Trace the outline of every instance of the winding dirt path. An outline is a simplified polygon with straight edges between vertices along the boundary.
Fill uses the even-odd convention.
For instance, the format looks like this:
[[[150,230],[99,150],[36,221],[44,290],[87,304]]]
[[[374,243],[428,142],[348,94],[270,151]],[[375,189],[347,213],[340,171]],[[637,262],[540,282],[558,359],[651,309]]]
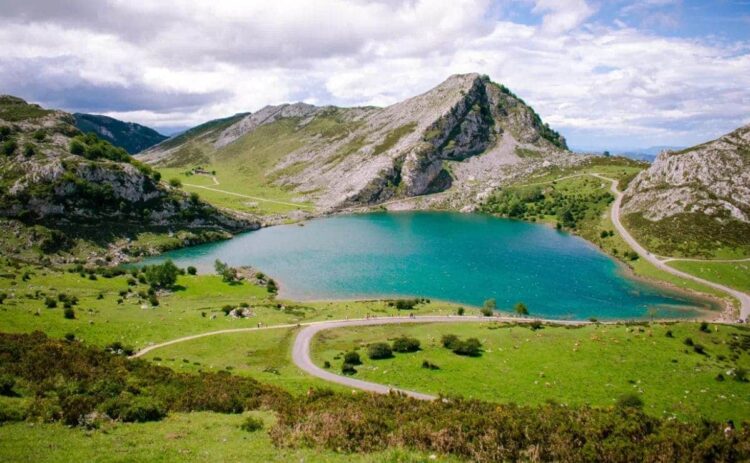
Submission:
[[[254,196],[246,195],[225,190],[199,185],[187,183],[184,183],[185,186],[196,188],[200,188],[212,191],[259,201],[301,208],[314,209],[314,207],[304,204],[287,202],[268,199]]]

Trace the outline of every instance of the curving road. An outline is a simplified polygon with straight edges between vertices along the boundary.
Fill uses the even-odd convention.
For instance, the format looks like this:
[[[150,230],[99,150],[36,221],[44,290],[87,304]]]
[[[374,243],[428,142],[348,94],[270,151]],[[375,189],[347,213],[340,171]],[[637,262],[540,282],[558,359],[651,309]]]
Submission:
[[[615,200],[611,208],[611,220],[619,233],[631,248],[643,258],[658,268],[674,275],[684,278],[692,280],[719,290],[730,295],[735,298],[740,302],[740,318],[747,320],[750,315],[750,295],[718,283],[712,282],[676,269],[666,264],[669,259],[665,260],[660,259],[640,245],[622,224],[620,220],[620,209],[622,201],[624,195],[618,188],[619,181],[599,174],[590,174],[598,178],[611,182],[611,191],[615,196]]]

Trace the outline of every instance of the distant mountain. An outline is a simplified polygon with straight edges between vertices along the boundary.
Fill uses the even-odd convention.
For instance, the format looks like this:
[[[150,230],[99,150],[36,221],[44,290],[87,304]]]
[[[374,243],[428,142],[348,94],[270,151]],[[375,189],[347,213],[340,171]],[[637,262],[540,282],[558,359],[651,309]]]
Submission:
[[[169,138],[148,127],[138,124],[130,122],[124,122],[107,116],[78,113],[73,114],[75,121],[75,126],[84,133],[93,133],[113,144],[124,149],[131,154],[135,154],[159,143]]]
[[[300,103],[266,107],[255,113],[240,114],[200,125],[147,150],[138,157],[157,166],[184,167],[210,166],[219,171],[230,171],[235,179],[242,178],[254,187],[277,191],[287,195],[291,193],[324,209],[369,205],[443,191],[444,207],[459,208],[476,204],[480,196],[511,176],[525,174],[546,165],[565,165],[582,161],[583,157],[570,154],[564,138],[542,121],[535,111],[507,88],[477,74],[453,75],[430,91],[385,108],[367,107],[343,108],[329,106],[321,107]]]
[[[682,150],[662,152],[649,169],[642,172],[629,184],[623,203],[624,218],[634,232],[655,252],[667,255],[675,252],[687,255],[710,255],[720,249],[729,248],[740,253],[750,253],[750,125],[740,128],[715,140]]]

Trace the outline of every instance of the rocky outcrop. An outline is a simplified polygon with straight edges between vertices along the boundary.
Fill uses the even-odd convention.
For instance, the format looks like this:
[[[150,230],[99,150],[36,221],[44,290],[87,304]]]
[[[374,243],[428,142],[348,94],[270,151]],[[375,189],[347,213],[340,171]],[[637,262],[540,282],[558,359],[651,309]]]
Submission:
[[[230,232],[258,228],[259,224],[254,218],[221,211],[182,191],[162,184],[158,173],[133,159],[126,152],[90,135],[85,136],[75,128],[73,117],[65,112],[45,110],[16,98],[0,97],[0,142],[11,144],[16,148],[0,158],[0,216],[54,227],[67,224],[107,225],[146,229],[150,227],[182,227]]]
[[[716,140],[681,151],[666,151],[660,154],[650,168],[640,173],[629,185],[623,203],[623,213],[641,213],[647,220],[658,221],[683,213],[701,214],[720,221],[731,220],[750,222],[750,126],[744,126]]]

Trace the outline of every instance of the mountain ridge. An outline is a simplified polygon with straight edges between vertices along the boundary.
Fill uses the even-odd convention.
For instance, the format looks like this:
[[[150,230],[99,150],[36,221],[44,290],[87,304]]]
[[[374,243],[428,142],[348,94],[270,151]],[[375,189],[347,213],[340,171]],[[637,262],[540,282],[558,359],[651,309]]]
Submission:
[[[108,116],[82,113],[72,113],[75,120],[75,126],[84,133],[96,133],[98,137],[108,141],[115,146],[123,148],[130,154],[136,154],[169,138],[153,129],[137,123],[122,121]]]
[[[271,187],[290,192],[324,210],[382,203],[386,201],[448,191],[462,191],[457,202],[462,204],[476,203],[478,193],[509,175],[503,171],[552,163],[573,163],[578,160],[568,151],[565,139],[543,122],[533,109],[506,88],[479,74],[459,74],[452,76],[433,89],[384,108],[364,107],[342,108],[331,106],[318,107],[303,103],[270,106],[231,120],[227,118],[206,123],[218,126],[193,137],[187,136],[179,143],[168,140],[145,151],[140,158],[154,166],[195,167],[202,164],[231,166],[235,169],[251,169],[247,165],[263,163],[262,171],[255,178]],[[274,150],[273,159],[260,159],[257,153],[283,138],[289,143]],[[263,138],[260,133],[276,130],[282,133],[273,139]]]

